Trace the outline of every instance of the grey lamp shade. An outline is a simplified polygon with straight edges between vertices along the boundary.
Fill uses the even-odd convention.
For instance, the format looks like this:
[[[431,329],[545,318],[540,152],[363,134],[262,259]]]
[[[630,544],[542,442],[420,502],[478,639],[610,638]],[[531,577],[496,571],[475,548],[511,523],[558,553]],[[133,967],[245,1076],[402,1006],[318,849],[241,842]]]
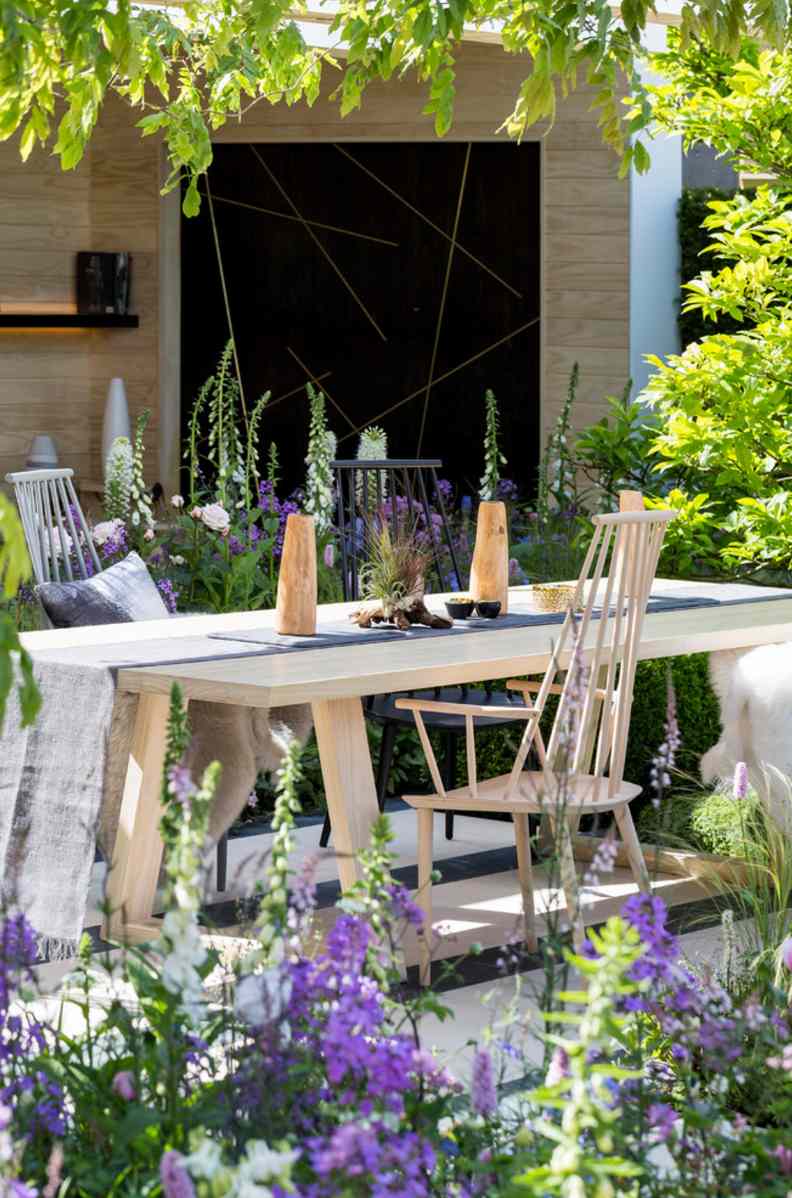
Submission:
[[[32,440],[26,464],[28,468],[43,469],[55,468],[58,464],[58,455],[56,446],[52,436],[45,434],[37,434]]]

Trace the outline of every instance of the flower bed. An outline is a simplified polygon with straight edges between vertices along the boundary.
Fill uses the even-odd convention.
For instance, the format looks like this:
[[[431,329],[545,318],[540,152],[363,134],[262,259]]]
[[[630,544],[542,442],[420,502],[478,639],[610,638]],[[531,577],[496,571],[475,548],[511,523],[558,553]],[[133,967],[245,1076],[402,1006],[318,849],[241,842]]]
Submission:
[[[401,982],[399,945],[406,926],[420,924],[420,911],[390,876],[387,825],[381,820],[362,862],[363,880],[343,898],[337,921],[323,943],[316,938],[311,862],[296,876],[289,868],[300,768],[298,747],[291,746],[281,773],[266,884],[248,940],[225,963],[199,927],[200,869],[216,766],[196,786],[178,762],[189,734],[176,706],[170,728],[162,826],[166,847],[166,913],[159,942],[127,951],[103,968],[85,947],[79,967],[63,986],[61,1010],[50,1020],[33,996],[34,939],[22,916],[7,912],[0,939],[0,1170],[6,1194],[15,1198],[99,1198],[106,1195],[187,1198],[468,1198],[519,1194],[573,1198],[691,1198],[719,1194],[787,1198],[792,1173],[792,1035],[787,994],[776,985],[738,1000],[729,988],[730,972],[697,976],[683,960],[661,899],[635,895],[573,958],[556,928],[543,943],[545,1032],[501,1011],[475,1044],[470,1075],[455,1079],[420,1041],[422,1018],[450,1014],[432,991],[413,992]],[[532,1034],[545,1040],[544,1064],[537,1072],[523,1052]],[[792,942],[784,950],[778,981],[791,984]],[[569,990],[570,965],[586,979],[586,991]],[[596,869],[611,868],[601,852]]]

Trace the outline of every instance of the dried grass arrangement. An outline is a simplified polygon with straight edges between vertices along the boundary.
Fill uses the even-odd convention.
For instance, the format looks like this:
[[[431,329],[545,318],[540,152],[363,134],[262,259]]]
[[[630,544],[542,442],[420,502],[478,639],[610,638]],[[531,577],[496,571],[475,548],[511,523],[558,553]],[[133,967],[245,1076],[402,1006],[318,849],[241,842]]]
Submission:
[[[394,529],[382,518],[376,517],[368,524],[366,539],[368,559],[360,570],[360,586],[365,605],[352,614],[351,619],[361,627],[369,627],[373,624],[390,623],[404,631],[413,623],[435,628],[450,628],[453,622],[429,611],[424,604],[425,578],[430,558],[429,552],[417,543],[415,529],[400,521]]]

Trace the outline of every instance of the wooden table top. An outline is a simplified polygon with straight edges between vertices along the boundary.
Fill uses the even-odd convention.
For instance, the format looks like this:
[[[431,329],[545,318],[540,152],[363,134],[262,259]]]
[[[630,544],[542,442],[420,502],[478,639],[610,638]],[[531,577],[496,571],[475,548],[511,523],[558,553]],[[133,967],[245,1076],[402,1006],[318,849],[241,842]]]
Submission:
[[[285,653],[119,669],[118,687],[135,693],[167,693],[175,680],[188,698],[266,707],[363,696],[423,687],[449,685],[542,672],[548,664],[558,623],[514,628],[471,630],[460,636],[434,636]],[[653,596],[731,599],[730,604],[648,613],[645,620],[640,652],[642,659],[669,657],[694,652],[746,647],[792,639],[792,591],[727,584],[699,583],[657,579],[652,589]],[[138,644],[168,637],[171,658],[176,656],[179,637],[204,637],[213,632],[249,631],[273,626],[274,611],[259,611],[126,625],[27,633],[22,639],[30,652],[84,646]],[[346,617],[357,604],[336,604],[319,607],[319,624]],[[512,588],[513,607],[525,611],[531,588]],[[428,605],[442,611],[443,595],[428,596]],[[215,650],[228,642],[210,641]],[[752,601],[734,603],[735,598]]]

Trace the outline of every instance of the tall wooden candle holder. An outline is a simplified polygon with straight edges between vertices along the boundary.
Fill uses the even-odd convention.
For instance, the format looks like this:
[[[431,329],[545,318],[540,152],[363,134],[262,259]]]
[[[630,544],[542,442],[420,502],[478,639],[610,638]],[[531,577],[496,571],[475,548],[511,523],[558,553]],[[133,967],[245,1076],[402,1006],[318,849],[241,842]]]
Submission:
[[[292,514],[287,517],[278,581],[275,625],[277,633],[307,637],[316,633],[317,592],[317,568],[314,520],[312,516]]]
[[[478,511],[476,534],[470,577],[470,595],[476,600],[499,600],[501,605],[500,615],[506,615],[508,610],[508,581],[509,569],[508,524],[505,504],[501,501],[481,501]]]

